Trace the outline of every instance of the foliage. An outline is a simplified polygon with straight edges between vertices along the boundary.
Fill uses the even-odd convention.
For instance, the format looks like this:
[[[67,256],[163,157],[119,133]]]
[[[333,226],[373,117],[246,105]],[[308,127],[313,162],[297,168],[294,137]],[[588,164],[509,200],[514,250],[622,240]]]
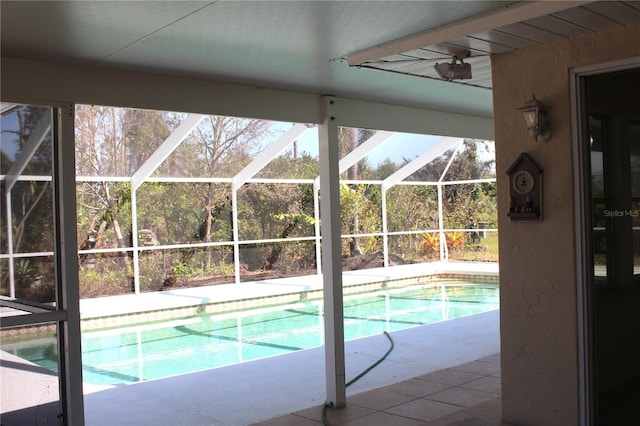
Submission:
[[[264,276],[272,277],[277,276],[281,277],[293,275],[303,275],[315,273],[316,264],[315,259],[315,249],[314,241],[289,241],[269,243],[253,244],[246,244],[242,246],[240,251],[241,273],[241,281],[251,281]],[[274,252],[278,253],[277,258],[273,259],[272,264],[265,268],[265,260]]]
[[[460,250],[450,252],[448,257],[452,260],[470,261],[491,262],[497,262],[499,257],[498,248],[498,236],[497,232],[489,232],[485,238],[481,238],[478,243],[470,244],[466,244],[464,248]]]
[[[177,249],[161,249],[145,250],[140,257],[140,287],[142,292],[164,290],[170,287],[194,287],[222,283],[233,282],[234,270],[231,245],[205,248],[198,247]]]
[[[387,219],[389,231],[394,232],[430,229],[436,229],[438,226],[438,211],[437,190],[432,186],[410,186],[398,185],[387,191]]]
[[[434,160],[410,176],[407,180],[429,182],[436,182],[443,178],[443,204],[444,228],[455,229],[463,229],[472,228],[479,222],[487,222],[489,227],[497,227],[496,183],[453,184],[454,181],[495,177],[494,162],[492,158],[484,159],[479,156],[488,149],[487,142],[464,140],[462,149],[458,151],[449,168],[445,168],[452,158],[454,151],[450,150]],[[442,175],[446,169],[446,175]]]
[[[251,183],[243,186],[238,192],[238,226],[240,238],[246,240],[314,236],[314,211],[313,186],[309,184],[283,184]]]
[[[444,189],[445,195],[443,202],[444,228],[459,228],[468,229],[477,227],[478,222],[486,222],[488,227],[493,227],[497,226],[497,209],[495,192],[496,188],[494,183],[476,183],[468,184],[450,185]]]
[[[211,241],[232,241],[231,218],[231,189],[229,184],[223,183],[210,184],[204,183],[167,183],[149,182],[142,185],[138,192],[138,229],[148,229],[154,232],[160,244],[167,244],[188,243],[194,241],[202,241],[207,237]],[[204,229],[207,214],[204,199],[192,195],[209,191],[209,185],[213,195],[211,212],[209,216],[210,223],[208,237]]]
[[[357,184],[348,185],[346,184],[340,184],[340,191],[342,234],[358,234],[380,232],[382,227],[381,216],[381,194],[379,185]],[[354,229],[354,219],[358,216],[357,227]]]
[[[463,248],[465,244],[466,240],[466,232],[458,231],[445,232],[445,237],[448,250],[451,251],[459,250]]]
[[[422,253],[427,254],[434,252],[438,252],[440,245],[440,238],[438,233],[432,232],[430,233],[426,232],[419,235],[423,238]]]
[[[30,264],[30,261],[27,259],[21,258],[23,259],[19,259],[15,262],[14,269],[16,275],[18,279],[26,277],[32,273],[33,269]]]
[[[370,179],[374,179],[383,180],[390,176],[398,170],[399,170],[400,166],[388,158],[383,161],[384,162],[379,163],[375,169],[369,168],[362,172],[363,178]]]
[[[313,179],[320,175],[318,159],[305,152],[300,155],[296,153],[289,153],[275,158],[260,171],[256,176],[257,178],[304,179]]]
[[[406,180],[427,182],[450,181],[472,179],[478,179],[495,177],[494,162],[493,157],[481,158],[481,153],[488,150],[488,146],[489,142],[465,139],[461,148],[463,148],[456,151],[452,149],[444,153],[430,162],[422,168],[411,175]],[[449,169],[446,168],[448,163],[451,163]]]
[[[361,241],[360,246],[362,254],[374,253],[382,250],[382,239],[379,237],[368,236],[370,237],[360,237]]]
[[[81,268],[79,273],[80,283],[80,297],[85,298],[123,294],[131,293],[133,289],[131,279],[131,271],[125,268],[121,268],[121,263],[108,258],[100,259],[96,268]]]

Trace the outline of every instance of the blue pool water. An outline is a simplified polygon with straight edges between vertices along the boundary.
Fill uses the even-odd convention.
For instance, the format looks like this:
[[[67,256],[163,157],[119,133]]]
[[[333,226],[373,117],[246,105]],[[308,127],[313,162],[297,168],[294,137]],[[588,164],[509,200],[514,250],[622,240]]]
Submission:
[[[93,384],[111,385],[155,379],[257,359],[324,345],[322,300],[216,315],[206,314],[163,322],[108,330],[82,333],[83,381]],[[445,285],[430,284],[397,289],[388,289],[365,294],[345,296],[344,307],[345,339],[350,340],[432,323],[498,309],[498,285],[449,283]],[[57,370],[54,338],[46,342],[39,341],[37,345],[26,347],[23,342],[10,352],[40,365]]]

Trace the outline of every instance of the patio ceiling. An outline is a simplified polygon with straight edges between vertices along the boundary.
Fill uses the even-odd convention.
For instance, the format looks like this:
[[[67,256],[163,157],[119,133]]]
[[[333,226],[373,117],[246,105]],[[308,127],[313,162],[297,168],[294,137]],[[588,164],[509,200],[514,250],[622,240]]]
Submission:
[[[3,57],[135,71],[247,85],[296,92],[335,96],[486,117],[492,117],[491,75],[489,55],[549,42],[581,33],[599,31],[640,21],[640,2],[611,2],[557,1],[535,2],[508,1],[219,1],[103,1],[77,2],[59,1],[41,2],[1,1],[1,49]],[[433,63],[446,61],[459,49],[469,49],[474,78],[457,82],[442,81],[434,74]]]

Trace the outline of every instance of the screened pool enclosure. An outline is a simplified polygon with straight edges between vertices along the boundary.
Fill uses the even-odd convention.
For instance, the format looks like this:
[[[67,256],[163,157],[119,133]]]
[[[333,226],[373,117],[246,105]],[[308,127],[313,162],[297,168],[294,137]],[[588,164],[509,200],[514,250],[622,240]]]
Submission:
[[[74,118],[77,246],[81,298],[152,291],[321,273],[321,196],[318,127],[314,125],[207,115],[76,105]],[[416,262],[459,260],[497,261],[497,221],[492,142],[466,139],[338,127],[340,223],[343,269],[361,269]],[[51,108],[3,104],[2,115],[2,295],[39,302],[54,301],[52,136],[55,126]]]
[[[354,127],[351,121],[372,123],[373,118],[348,120],[343,111],[356,111],[350,101],[321,96],[312,124],[195,114],[70,104],[51,106],[1,104],[0,265],[2,329],[54,329],[57,342],[58,381],[62,417],[70,424],[84,424],[80,300],[103,302],[102,296],[127,296],[129,302],[176,288],[198,287],[211,292],[217,283],[240,290],[243,282],[262,282],[281,277],[318,277],[322,282],[327,404],[345,405],[342,270],[369,269],[414,262],[445,262],[450,259],[497,261],[495,177],[492,142],[425,135],[426,122],[415,126],[420,135]],[[403,111],[401,129],[415,121]],[[202,303],[202,298],[192,298],[192,304]]]

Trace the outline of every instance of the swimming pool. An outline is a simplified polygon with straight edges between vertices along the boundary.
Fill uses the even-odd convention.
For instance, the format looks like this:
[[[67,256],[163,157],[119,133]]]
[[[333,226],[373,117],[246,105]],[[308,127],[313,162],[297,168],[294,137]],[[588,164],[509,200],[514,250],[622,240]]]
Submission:
[[[324,324],[322,299],[223,314],[203,314],[162,322],[97,331],[84,332],[82,338],[83,366],[83,378],[85,382],[100,385],[111,385],[155,379],[237,363],[324,345]],[[478,284],[456,282],[443,284],[432,283],[344,296],[344,317],[345,339],[350,340],[432,323],[498,309],[498,285],[486,283]],[[33,346],[22,343],[3,345],[3,349],[52,370],[57,370],[55,338],[38,340]]]

